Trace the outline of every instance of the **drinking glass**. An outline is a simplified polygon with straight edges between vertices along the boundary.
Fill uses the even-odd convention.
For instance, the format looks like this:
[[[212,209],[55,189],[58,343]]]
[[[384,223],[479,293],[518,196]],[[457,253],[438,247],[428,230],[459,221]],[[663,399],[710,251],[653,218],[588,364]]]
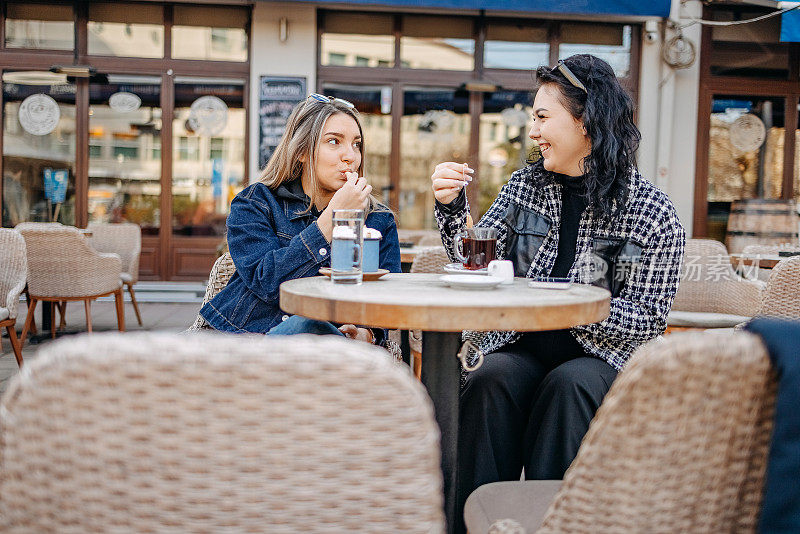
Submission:
[[[491,261],[496,259],[497,228],[474,227],[465,230],[461,233],[455,236],[454,243],[454,254],[459,261],[461,261],[465,269],[474,270],[486,268]]]
[[[351,284],[362,284],[362,258],[364,214],[363,210],[344,209],[342,210],[334,210],[332,219],[333,225],[331,256],[331,279],[334,283]]]

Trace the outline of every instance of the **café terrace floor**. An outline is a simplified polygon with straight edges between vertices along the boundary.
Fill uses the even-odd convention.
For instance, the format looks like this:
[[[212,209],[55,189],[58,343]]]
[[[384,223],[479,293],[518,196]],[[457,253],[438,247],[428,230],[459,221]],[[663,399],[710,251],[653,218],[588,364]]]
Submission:
[[[201,304],[205,284],[184,284],[179,288],[191,290],[171,294],[160,291],[146,292],[135,289],[144,325],[140,327],[137,322],[133,307],[126,291],[125,316],[127,331],[163,331],[180,332],[189,327],[194,321]],[[92,323],[94,332],[118,330],[113,299],[103,299],[92,304]],[[18,369],[5,328],[2,328],[2,357],[0,357],[0,394],[7,388],[9,379],[18,373]],[[86,332],[85,312],[82,302],[71,302],[67,308],[65,333],[59,333],[58,337]],[[23,360],[26,362],[34,360],[40,348],[52,342],[48,332],[40,332],[31,342],[30,336],[23,349]],[[17,331],[21,330],[27,311],[26,305],[21,301],[18,310]],[[37,327],[41,325],[41,308],[36,310]]]

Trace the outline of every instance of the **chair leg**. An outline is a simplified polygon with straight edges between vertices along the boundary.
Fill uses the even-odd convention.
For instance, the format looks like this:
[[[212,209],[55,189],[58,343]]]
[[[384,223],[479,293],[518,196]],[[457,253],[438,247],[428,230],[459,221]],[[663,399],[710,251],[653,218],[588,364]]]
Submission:
[[[142,320],[136,299],[135,294],[132,283],[126,283],[132,302],[135,312],[139,326],[143,326]]]
[[[27,284],[24,289],[24,293],[26,298],[26,303],[29,308],[31,304],[31,298],[28,289]],[[35,322],[35,318],[34,318],[31,323],[30,327],[30,331],[32,335],[36,335],[37,333],[37,328]]]
[[[60,319],[59,329],[60,331],[65,329],[66,325],[65,317],[67,305],[68,301],[60,301],[59,304],[59,309],[61,318]]]
[[[123,289],[121,285],[120,288],[115,291],[115,299],[117,316],[118,326],[118,330],[121,332],[125,332],[124,302]]]
[[[91,309],[91,299],[84,299],[85,308],[86,322],[87,326],[87,330],[90,334],[92,332]]]
[[[20,344],[20,348],[22,348],[27,339],[27,335],[34,321],[34,314],[38,301],[35,299],[33,299],[28,296],[28,310],[26,318],[21,335]],[[33,334],[36,331],[34,330],[30,332]]]
[[[11,345],[16,359],[19,367],[21,368],[22,364],[23,364],[22,349],[21,343],[17,337],[15,330],[15,325],[11,325],[7,326],[7,329]]]
[[[60,303],[58,302],[53,302],[50,307],[50,328],[51,338],[54,339],[56,338],[56,334],[57,328],[55,321],[55,317],[56,307],[58,307]]]
[[[421,379],[421,354],[415,350],[411,350],[411,358],[413,373],[417,379]]]

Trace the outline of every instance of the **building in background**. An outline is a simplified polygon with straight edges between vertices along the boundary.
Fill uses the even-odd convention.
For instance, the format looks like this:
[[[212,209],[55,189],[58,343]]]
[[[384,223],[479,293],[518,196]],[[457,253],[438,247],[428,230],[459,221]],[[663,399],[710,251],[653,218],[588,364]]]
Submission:
[[[352,101],[362,113],[367,147],[366,170],[376,192],[396,211],[401,229],[435,227],[429,177],[435,164],[446,159],[466,161],[479,172],[468,192],[473,210],[483,213],[512,171],[522,167],[537,147],[526,135],[530,125],[534,68],[577,53],[592,53],[607,60],[638,102],[637,119],[644,138],[638,155],[640,170],[673,197],[684,224],[698,235],[721,237],[732,201],[741,198],[795,198],[799,187],[795,151],[800,74],[798,45],[779,42],[779,17],[737,26],[707,27],[690,23],[692,18],[734,21],[774,12],[774,8],[674,0],[587,2],[582,6],[533,0],[517,3],[512,11],[500,0],[402,0],[290,2],[223,0],[216,2],[2,2],[0,65],[2,72],[2,182],[3,227],[25,220],[52,221],[84,226],[91,221],[132,221],[143,228],[142,278],[184,280],[205,279],[224,231],[230,198],[259,175],[259,168],[281,131],[281,119],[294,103],[313,90]],[[44,177],[68,174],[67,193],[59,199]],[[749,127],[758,129],[754,115],[764,128],[763,142],[757,146]]]

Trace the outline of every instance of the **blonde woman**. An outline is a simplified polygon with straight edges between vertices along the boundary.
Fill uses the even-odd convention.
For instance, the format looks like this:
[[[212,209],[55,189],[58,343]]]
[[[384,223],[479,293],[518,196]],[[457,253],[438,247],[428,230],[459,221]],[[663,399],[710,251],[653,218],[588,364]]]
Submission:
[[[363,133],[358,113],[351,102],[314,93],[293,110],[280,143],[267,164],[260,180],[246,188],[234,198],[227,222],[227,239],[236,272],[223,290],[201,309],[200,313],[213,329],[229,332],[242,333],[294,334],[298,333],[335,334],[378,344],[386,338],[384,330],[362,328],[352,325],[338,325],[285,314],[279,309],[279,286],[283,281],[317,275],[320,268],[330,265],[330,245],[332,237],[332,215],[334,209],[365,209],[367,214],[365,225],[382,233],[379,257],[380,268],[400,273],[400,256],[396,224],[392,212],[378,202],[371,194],[372,189],[363,175],[364,145]]]

